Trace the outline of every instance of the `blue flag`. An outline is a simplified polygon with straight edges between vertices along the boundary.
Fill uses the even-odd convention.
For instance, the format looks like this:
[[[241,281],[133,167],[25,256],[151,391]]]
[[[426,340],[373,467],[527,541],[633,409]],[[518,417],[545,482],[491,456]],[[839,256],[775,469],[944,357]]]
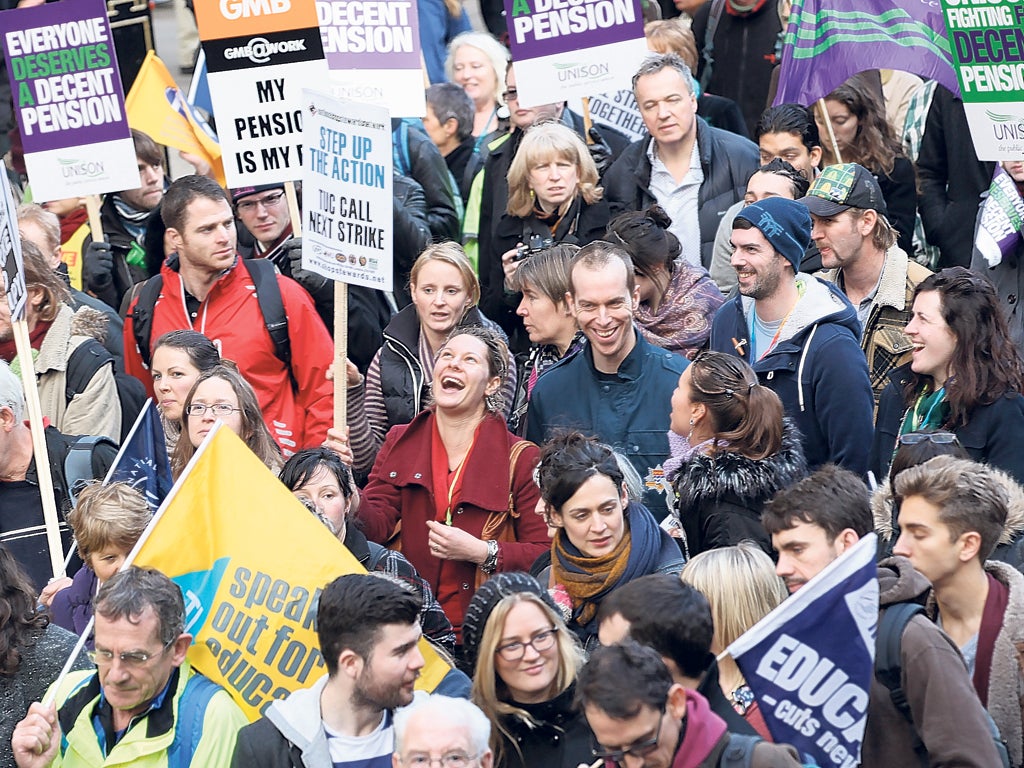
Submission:
[[[169,459],[167,454],[164,431],[152,399],[148,399],[119,452],[104,482],[125,482],[145,495],[151,509],[155,512],[170,490],[173,484]]]
[[[876,535],[867,535],[726,649],[736,662],[758,702],[774,741],[794,745],[807,763],[854,768],[859,764],[874,662],[879,593],[875,560]]]

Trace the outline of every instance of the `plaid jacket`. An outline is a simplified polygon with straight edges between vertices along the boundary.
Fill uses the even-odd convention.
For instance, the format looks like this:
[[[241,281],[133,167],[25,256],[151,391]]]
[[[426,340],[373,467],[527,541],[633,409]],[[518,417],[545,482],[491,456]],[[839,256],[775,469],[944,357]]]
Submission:
[[[910,259],[904,251],[894,245],[887,251],[876,293],[861,338],[861,348],[866,354],[876,409],[882,392],[888,384],[888,375],[894,369],[911,361],[912,344],[903,331],[910,319],[914,291],[917,285],[932,273],[925,267]],[[841,269],[819,271],[818,276],[843,288]]]

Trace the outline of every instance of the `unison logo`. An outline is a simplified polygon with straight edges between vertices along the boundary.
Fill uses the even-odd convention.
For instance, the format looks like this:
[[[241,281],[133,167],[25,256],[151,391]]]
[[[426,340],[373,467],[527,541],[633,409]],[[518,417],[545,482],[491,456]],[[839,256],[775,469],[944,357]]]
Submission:
[[[247,45],[225,49],[224,57],[230,60],[246,58],[257,64],[267,63],[272,55],[302,51],[306,50],[306,41],[302,39],[291,40],[276,42],[271,42],[263,38],[252,38]]]
[[[592,80],[601,78],[609,75],[610,67],[607,63],[577,64],[556,65],[558,80],[561,82],[572,82],[582,80]]]
[[[105,173],[105,164],[101,161],[70,159],[59,159],[58,162],[60,166],[63,177],[68,178],[95,178],[101,176]]]

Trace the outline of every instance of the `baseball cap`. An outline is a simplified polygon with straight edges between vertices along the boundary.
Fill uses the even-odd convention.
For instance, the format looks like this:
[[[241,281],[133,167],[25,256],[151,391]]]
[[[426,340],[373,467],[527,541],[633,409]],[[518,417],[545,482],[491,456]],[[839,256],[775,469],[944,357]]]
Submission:
[[[822,217],[834,216],[853,207],[874,210],[884,216],[888,214],[885,201],[877,181],[872,173],[862,166],[854,163],[827,165],[813,182],[806,195],[800,200],[812,214]]]

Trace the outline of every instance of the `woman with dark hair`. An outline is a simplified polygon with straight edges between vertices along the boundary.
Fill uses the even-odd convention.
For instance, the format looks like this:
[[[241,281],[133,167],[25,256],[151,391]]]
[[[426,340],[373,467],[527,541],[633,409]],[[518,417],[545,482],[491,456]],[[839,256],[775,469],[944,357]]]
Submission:
[[[509,433],[502,415],[501,384],[506,374],[507,348],[498,333],[480,326],[459,326],[439,348],[432,378],[433,405],[415,416],[409,424],[392,428],[377,456],[357,514],[368,539],[377,543],[400,542],[401,551],[430,585],[457,633],[461,629],[463,614],[478,585],[495,572],[525,570],[543,551],[549,542],[543,521],[534,513],[538,496],[532,473],[538,456],[536,446]]]
[[[888,220],[898,234],[898,245],[906,254],[914,254],[913,237],[917,205],[916,177],[913,165],[903,152],[902,144],[887,119],[878,86],[863,72],[850,78],[826,97],[824,103],[836,142],[833,146],[828,129],[819,109],[815,111],[822,143],[823,154],[822,167],[838,163],[836,148],[844,163],[857,163],[875,175],[886,204]]]
[[[201,373],[210,370],[222,361],[217,347],[205,335],[190,329],[169,331],[160,336],[153,347],[150,366],[156,404],[164,430],[168,454],[173,454],[179,439],[185,399]]]
[[[344,545],[365,569],[387,574],[408,584],[416,591],[421,601],[420,622],[425,636],[450,652],[454,651],[455,637],[451,624],[435,598],[429,585],[401,553],[367,540],[355,519],[354,501],[359,501],[351,471],[333,450],[322,447],[300,450],[286,462],[279,476],[282,482]]]
[[[491,721],[491,747],[496,768],[576,768],[592,759],[591,731],[575,698],[575,680],[585,658],[573,633],[569,631],[548,593],[537,580],[525,573],[498,574],[480,588],[469,605],[463,627],[466,659],[474,667],[472,699]]]
[[[283,463],[280,449],[265,424],[255,391],[230,360],[222,360],[218,365],[200,374],[185,400],[182,419],[183,439],[179,440],[171,460],[173,477],[177,479],[218,420],[237,434],[265,465],[277,475]]]
[[[551,552],[551,566],[542,573],[540,580],[548,585],[565,616],[567,624],[587,649],[597,642],[597,614],[601,601],[617,588],[634,579],[652,573],[680,573],[685,561],[677,545],[644,505],[629,501],[622,471],[610,447],[578,432],[570,432],[549,441],[543,448],[537,474],[546,521],[555,531]]]
[[[705,351],[684,371],[672,399],[670,442],[671,455],[664,468],[677,494],[677,513],[685,533],[689,556],[752,539],[769,555],[773,548],[760,520],[763,506],[778,491],[805,477],[808,471],[796,425],[783,417],[783,407],[776,393],[759,383],[757,375],[745,361],[732,355]]]
[[[962,267],[950,267],[926,278],[915,289],[911,320],[904,330],[913,345],[912,361],[892,372],[889,385],[880,398],[870,465],[876,477],[885,477],[898,445],[899,436],[928,429],[952,432],[973,460],[992,465],[1009,473],[1018,483],[1024,481],[1024,453],[1021,449],[1021,437],[1024,433],[1024,362],[1009,336],[1007,324],[992,283]]]
[[[691,265],[680,257],[682,249],[677,237],[669,230],[672,220],[659,205],[654,205],[642,212],[632,211],[621,214],[609,224],[606,239],[623,244],[632,258],[640,300],[634,314],[637,324],[647,340],[668,350],[691,358],[708,343],[713,316],[726,300],[704,268]]]
[[[0,768],[16,768],[10,744],[15,724],[22,720],[31,704],[42,700],[47,689],[56,678],[74,649],[77,639],[73,634],[50,622],[46,613],[37,610],[37,595],[28,576],[4,545],[0,544],[0,743],[6,746],[0,750]],[[84,670],[92,666],[85,654],[80,652],[71,669]]]

